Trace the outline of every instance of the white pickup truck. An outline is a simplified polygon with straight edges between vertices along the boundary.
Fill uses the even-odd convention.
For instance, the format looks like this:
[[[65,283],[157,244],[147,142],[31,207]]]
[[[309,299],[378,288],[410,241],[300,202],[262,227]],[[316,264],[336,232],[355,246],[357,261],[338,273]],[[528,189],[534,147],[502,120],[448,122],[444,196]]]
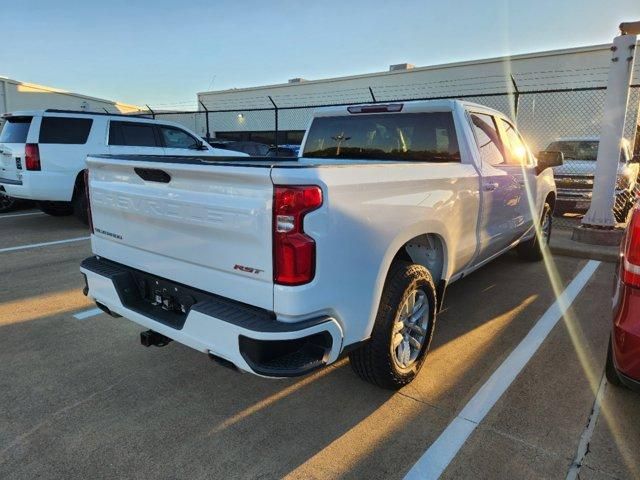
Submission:
[[[317,110],[301,147],[301,158],[227,158],[97,155],[88,157],[93,255],[80,265],[86,280],[85,292],[108,314],[124,316],[150,330],[141,333],[142,344],[163,346],[173,339],[205,353],[225,364],[266,377],[285,377],[305,374],[349,354],[353,368],[363,379],[394,390],[412,381],[425,360],[446,286],[514,247],[524,259],[540,260],[550,234],[555,188],[551,167],[562,162],[560,152],[546,152],[535,159],[505,115],[476,104],[447,100],[337,107]]]

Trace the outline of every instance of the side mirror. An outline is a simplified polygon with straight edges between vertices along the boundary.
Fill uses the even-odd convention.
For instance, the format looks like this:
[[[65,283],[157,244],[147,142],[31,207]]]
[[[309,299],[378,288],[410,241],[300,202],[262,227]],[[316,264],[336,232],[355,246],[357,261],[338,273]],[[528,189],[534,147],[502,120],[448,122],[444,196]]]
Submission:
[[[208,150],[208,149],[204,142],[199,140],[198,140],[195,145],[194,144],[191,148],[194,150],[202,151],[204,150]]]
[[[564,161],[564,156],[563,152],[559,151],[540,151],[537,156],[537,173],[540,173],[546,169],[549,168],[563,165]]]

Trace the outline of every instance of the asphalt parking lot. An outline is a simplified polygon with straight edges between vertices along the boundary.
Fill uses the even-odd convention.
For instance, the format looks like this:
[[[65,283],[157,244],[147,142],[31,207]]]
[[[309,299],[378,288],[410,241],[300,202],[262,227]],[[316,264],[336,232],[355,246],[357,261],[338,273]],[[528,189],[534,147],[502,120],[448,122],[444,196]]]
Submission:
[[[83,296],[79,262],[91,254],[87,229],[71,217],[53,218],[30,210],[0,216],[0,478],[192,478],[403,478],[456,420],[501,365],[547,313],[557,299],[544,263],[524,263],[510,253],[450,287],[426,365],[417,380],[397,394],[365,384],[353,374],[346,360],[309,376],[291,380],[267,380],[223,368],[199,353],[175,343],[163,348],[145,348],[139,345],[139,328],[131,322],[90,311],[95,307]],[[638,395],[601,382],[610,325],[612,264],[600,263],[562,318],[447,464],[442,478],[566,478],[569,473],[584,479],[640,478]],[[557,271],[557,290],[562,291],[588,264],[587,260],[557,256],[550,271]],[[591,418],[597,393],[602,397],[599,414]]]

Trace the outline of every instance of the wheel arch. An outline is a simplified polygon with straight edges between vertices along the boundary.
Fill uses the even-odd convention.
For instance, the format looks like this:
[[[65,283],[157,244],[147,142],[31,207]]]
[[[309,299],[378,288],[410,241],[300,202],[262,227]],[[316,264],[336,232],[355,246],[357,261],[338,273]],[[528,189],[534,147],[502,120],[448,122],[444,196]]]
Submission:
[[[446,240],[443,233],[433,232],[415,234],[411,236],[407,235],[403,238],[395,242],[391,249],[393,253],[391,260],[387,263],[382,278],[382,285],[384,285],[393,264],[398,261],[406,261],[424,266],[429,271],[436,286],[438,309],[442,306],[447,283],[449,263],[448,260],[448,249]],[[382,287],[377,297],[379,301],[382,289]]]

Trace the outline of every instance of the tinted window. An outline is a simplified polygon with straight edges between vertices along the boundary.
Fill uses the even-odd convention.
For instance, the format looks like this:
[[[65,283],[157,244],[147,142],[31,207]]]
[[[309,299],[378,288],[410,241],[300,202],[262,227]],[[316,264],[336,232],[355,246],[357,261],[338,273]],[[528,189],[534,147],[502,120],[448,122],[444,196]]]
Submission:
[[[361,114],[331,117],[318,117],[312,121],[303,156],[309,157],[416,161],[441,162],[460,161],[460,157],[453,119],[451,112],[434,112],[428,113],[384,114]]]
[[[31,123],[32,117],[8,117],[0,135],[0,142],[7,143],[26,143],[28,131]]]
[[[199,147],[200,143],[192,136],[180,129],[166,126],[161,126],[159,127],[165,146],[168,148],[196,149]]]
[[[470,114],[478,147],[482,161],[490,165],[498,165],[506,163],[502,150],[502,146],[493,117],[489,115],[476,113]]]
[[[505,133],[505,146],[508,152],[509,163],[519,165],[528,163],[528,152],[526,146],[522,140],[518,133],[512,125],[504,120],[500,119],[501,123]]]
[[[43,117],[40,130],[39,143],[58,144],[85,144],[89,135],[93,121],[92,119],[80,118],[48,117]]]
[[[156,139],[155,128],[153,124],[130,122],[115,122],[110,122],[109,145],[139,146],[156,147],[160,146]]]

